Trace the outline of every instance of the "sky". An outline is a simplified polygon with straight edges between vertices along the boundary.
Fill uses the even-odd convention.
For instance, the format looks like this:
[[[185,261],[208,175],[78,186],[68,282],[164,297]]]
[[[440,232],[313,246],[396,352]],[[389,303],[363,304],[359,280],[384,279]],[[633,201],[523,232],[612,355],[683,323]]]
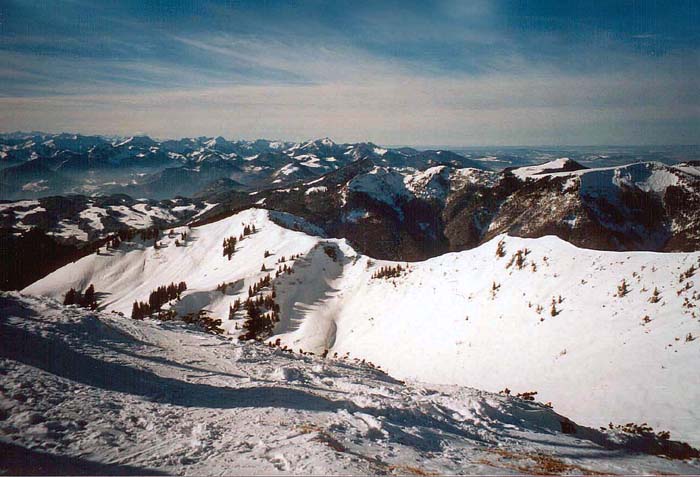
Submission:
[[[367,141],[388,145],[593,145],[700,144],[700,2],[693,0],[658,1],[640,0],[571,1],[563,0],[448,0],[426,1],[398,0],[1,0],[0,5],[0,129],[116,135],[146,134],[159,138],[220,135],[232,139],[261,138],[299,140],[328,136],[340,142]]]

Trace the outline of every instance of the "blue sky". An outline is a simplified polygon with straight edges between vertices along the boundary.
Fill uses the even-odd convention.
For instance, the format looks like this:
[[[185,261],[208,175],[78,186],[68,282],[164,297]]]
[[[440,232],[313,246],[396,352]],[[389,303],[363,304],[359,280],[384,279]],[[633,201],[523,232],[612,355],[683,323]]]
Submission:
[[[0,128],[115,134],[147,133],[157,137],[221,134],[233,138],[261,137],[295,139],[329,136],[341,141],[370,140],[385,144],[503,145],[552,144],[699,144],[700,136],[700,1],[483,1],[346,1],[258,0],[198,1],[2,0],[0,10]]]

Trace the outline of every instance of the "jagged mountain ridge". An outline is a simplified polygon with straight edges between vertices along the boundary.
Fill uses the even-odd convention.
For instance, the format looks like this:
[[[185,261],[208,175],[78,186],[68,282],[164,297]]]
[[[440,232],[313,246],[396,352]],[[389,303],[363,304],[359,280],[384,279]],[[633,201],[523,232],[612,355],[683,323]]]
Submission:
[[[670,166],[659,163],[640,163],[610,168],[588,169],[570,160],[559,160],[537,166],[499,172],[436,165],[423,170],[380,167],[370,160],[359,160],[347,167],[293,187],[257,192],[251,196],[257,205],[298,215],[323,228],[329,236],[346,238],[362,252],[379,258],[409,260],[420,260],[447,252],[472,248],[502,233],[525,237],[554,235],[582,247],[605,250],[691,251],[700,249],[700,168],[692,163]],[[240,198],[230,202],[224,193],[215,199],[222,204],[210,212],[213,216],[225,216],[227,209],[236,210],[233,204],[241,206]]]
[[[205,137],[158,141],[146,136],[131,137],[123,140],[109,140],[100,137],[64,134],[52,135],[35,134],[0,134],[0,199],[28,199],[70,193],[125,193],[133,196],[160,199],[171,198],[179,195],[190,196],[209,189],[213,183],[227,179],[234,182],[227,183],[228,190],[251,190],[282,185],[317,176],[344,167],[353,161],[370,158],[385,166],[422,168],[442,163],[465,167],[482,167],[475,162],[449,151],[388,150],[370,143],[338,144],[327,138],[300,143],[264,140],[246,141],[229,141],[222,137],[210,138]]]
[[[421,260],[448,252],[473,248],[500,234],[528,237],[555,235],[580,247],[607,250],[692,251],[700,249],[700,167],[695,162],[670,166],[658,163],[641,163],[610,168],[587,169],[569,160],[554,161],[543,165],[499,172],[437,165],[423,170],[379,166],[371,158],[354,161],[328,174],[287,187],[248,192],[231,191],[232,179],[215,180],[199,200],[179,199],[149,205],[166,208],[155,222],[139,220],[120,220],[118,210],[106,218],[107,228],[99,221],[81,219],[91,201],[142,203],[144,208],[149,203],[124,196],[89,198],[82,196],[49,198],[0,204],[4,240],[12,242],[10,251],[36,240],[35,232],[48,247],[58,250],[65,245],[83,248],[92,241],[104,239],[122,227],[142,228],[153,225],[163,228],[189,221],[200,223],[216,220],[250,207],[262,207],[296,215],[319,227],[328,236],[348,239],[357,250],[376,258],[402,260]],[[11,277],[18,274],[4,266],[3,273]],[[74,259],[75,252],[64,256],[63,260]],[[21,238],[31,230],[35,231],[25,240]],[[108,226],[114,218],[115,227]]]

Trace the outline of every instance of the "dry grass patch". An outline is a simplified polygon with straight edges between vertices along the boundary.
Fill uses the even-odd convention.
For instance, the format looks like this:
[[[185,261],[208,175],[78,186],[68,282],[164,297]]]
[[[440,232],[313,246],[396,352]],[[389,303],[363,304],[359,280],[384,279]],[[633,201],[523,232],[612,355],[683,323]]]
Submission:
[[[523,453],[510,451],[503,449],[488,449],[485,451],[498,455],[500,459],[494,462],[483,459],[482,463],[496,467],[508,468],[522,473],[538,475],[558,475],[563,474],[594,475],[606,475],[603,473],[591,470],[578,465],[566,463],[560,459],[544,453]]]

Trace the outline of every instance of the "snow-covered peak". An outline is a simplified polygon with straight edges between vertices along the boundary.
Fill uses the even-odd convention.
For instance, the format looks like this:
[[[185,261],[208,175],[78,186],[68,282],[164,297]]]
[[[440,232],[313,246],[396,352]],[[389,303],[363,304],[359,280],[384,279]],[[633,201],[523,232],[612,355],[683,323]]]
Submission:
[[[362,192],[377,200],[391,205],[395,205],[396,199],[402,197],[407,197],[409,194],[404,181],[404,176],[399,172],[390,168],[375,166],[368,172],[354,177],[347,185],[347,190],[355,192]]]
[[[645,162],[609,168],[589,169],[574,173],[580,177],[580,190],[582,194],[597,195],[604,195],[618,191],[622,188],[636,188],[644,192],[649,192],[662,195],[670,186],[681,186],[693,191],[693,187],[700,190],[699,177],[687,168],[670,166],[657,162]]]
[[[439,165],[420,171],[408,168],[400,171],[390,167],[374,166],[371,170],[352,179],[346,186],[349,191],[364,193],[376,200],[386,203],[397,208],[397,200],[408,199],[416,197],[425,200],[436,200],[445,201],[450,188],[450,167]]]
[[[585,169],[585,167],[568,158],[560,158],[543,164],[542,164],[517,168],[512,171],[515,176],[523,180],[548,174],[563,172],[570,172]]]
[[[275,150],[281,150],[287,145],[285,142],[281,141],[273,141],[269,142],[269,148]]]
[[[691,189],[698,189],[698,170],[692,167],[674,166],[669,166],[659,162],[643,162],[613,167],[588,169],[569,159],[559,159],[541,165],[524,167],[513,170],[512,173],[522,180],[529,179],[537,179],[543,177],[571,177],[570,184],[580,183],[580,193],[591,195],[615,195],[623,188],[635,188],[644,192],[662,194],[671,186],[682,186]]]
[[[498,182],[500,178],[500,174],[496,172],[473,168],[467,168],[453,169],[451,175],[452,189],[456,190],[471,184],[489,187],[495,186]]]
[[[204,149],[206,150],[197,151],[190,156],[194,161],[198,163],[216,161],[225,161],[237,159],[239,157],[234,153],[225,153],[217,151],[213,151],[210,149]]]
[[[149,147],[157,145],[155,141],[148,136],[133,136],[121,142],[115,144],[115,147],[133,146],[142,147]]]
[[[319,144],[328,147],[335,147],[336,143],[328,137],[324,137],[313,142],[316,144]]]
[[[428,168],[423,171],[419,171],[405,177],[404,182],[406,186],[414,195],[423,199],[430,199],[445,200],[449,190],[449,168],[445,166],[441,165]]]
[[[663,192],[670,186],[678,185],[679,181],[679,176],[670,168],[660,163],[650,163],[639,163],[617,168],[614,174],[613,181],[616,185],[621,186],[636,187],[646,192]]]
[[[312,140],[310,140],[304,143],[299,143],[292,146],[286,151],[295,156],[301,154],[308,154],[310,153],[324,155],[332,153],[336,149],[338,145],[328,137]]]
[[[215,147],[229,144],[229,143],[226,139],[221,136],[217,136],[217,137],[209,139],[204,143],[207,147],[211,147],[211,148]]]
[[[358,143],[354,144],[347,145],[346,150],[342,152],[344,156],[349,156],[353,160],[359,160],[367,157],[371,157],[377,155],[381,156],[386,153],[379,153],[383,151],[372,143]]]

